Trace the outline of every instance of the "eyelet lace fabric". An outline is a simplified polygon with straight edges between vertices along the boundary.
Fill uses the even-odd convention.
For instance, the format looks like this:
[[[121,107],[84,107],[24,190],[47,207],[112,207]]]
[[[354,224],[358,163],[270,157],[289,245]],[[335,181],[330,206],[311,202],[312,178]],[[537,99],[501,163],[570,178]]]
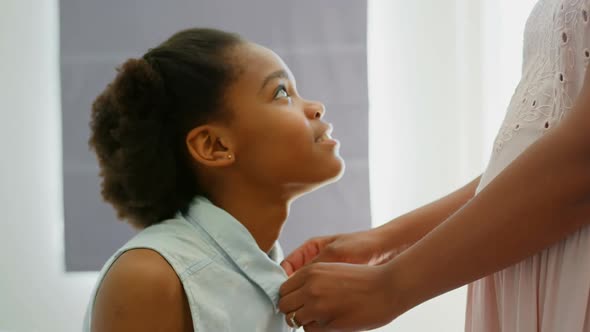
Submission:
[[[534,131],[539,135],[559,122],[566,113],[570,111],[581,85],[585,69],[590,59],[589,31],[590,10],[587,0],[569,0],[564,1],[548,0],[541,0],[535,7],[528,20],[525,30],[522,79],[513,96],[504,122],[495,141],[494,150],[496,154],[522,130]]]

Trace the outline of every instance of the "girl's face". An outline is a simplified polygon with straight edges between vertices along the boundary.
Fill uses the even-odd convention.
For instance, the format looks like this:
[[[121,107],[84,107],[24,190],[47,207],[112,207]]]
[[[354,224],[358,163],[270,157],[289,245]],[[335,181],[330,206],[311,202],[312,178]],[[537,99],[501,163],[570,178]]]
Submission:
[[[297,94],[295,79],[290,70],[278,55],[266,48],[252,43],[244,43],[234,49],[233,58],[238,64],[240,70],[236,80],[229,86],[224,100],[232,115],[228,124],[233,144],[232,148],[235,160],[232,166],[248,179],[258,184],[291,188],[296,192],[303,192],[337,178],[343,173],[344,163],[338,153],[339,143],[330,137],[332,126],[322,120],[326,110],[322,103],[305,99]]]

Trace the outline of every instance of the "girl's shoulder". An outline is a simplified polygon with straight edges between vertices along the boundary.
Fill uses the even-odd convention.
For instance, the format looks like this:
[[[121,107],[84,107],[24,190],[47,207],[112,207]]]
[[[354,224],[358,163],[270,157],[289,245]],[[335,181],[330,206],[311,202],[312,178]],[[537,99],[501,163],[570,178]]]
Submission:
[[[115,261],[107,272],[97,292],[92,315],[93,331],[157,330],[178,331],[187,331],[192,330],[191,315],[182,284],[174,270],[161,255],[151,249],[133,249],[125,252]]]

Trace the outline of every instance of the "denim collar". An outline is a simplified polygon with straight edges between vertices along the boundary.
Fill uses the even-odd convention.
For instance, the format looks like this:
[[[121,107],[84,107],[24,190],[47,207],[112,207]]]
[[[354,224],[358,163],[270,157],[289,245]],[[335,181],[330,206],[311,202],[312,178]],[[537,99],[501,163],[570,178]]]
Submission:
[[[272,303],[276,312],[278,313],[279,289],[282,284],[288,277],[280,265],[283,254],[280,246],[277,242],[268,254],[260,249],[254,238],[241,223],[226,211],[216,206],[206,198],[199,196],[194,199],[185,217],[190,223],[203,229],[217,244],[226,255],[252,283],[256,284],[267,296]]]

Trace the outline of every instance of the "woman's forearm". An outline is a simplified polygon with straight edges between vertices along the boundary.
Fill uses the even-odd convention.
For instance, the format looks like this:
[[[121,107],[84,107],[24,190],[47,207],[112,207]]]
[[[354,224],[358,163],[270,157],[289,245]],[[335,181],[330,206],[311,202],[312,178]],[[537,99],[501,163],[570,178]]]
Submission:
[[[414,245],[389,263],[401,307],[406,310],[428,299],[504,268],[538,252],[564,238],[590,221],[590,105],[587,109],[575,110],[564,119],[560,125],[533,144],[470,202]]]
[[[404,242],[401,247],[408,247],[415,243],[449,217],[474,197],[476,189],[479,184],[481,176],[475,179],[461,188],[444,197],[415,210],[392,220],[389,222],[375,229],[375,231],[381,239],[384,247],[383,252],[395,251],[400,249],[400,240]]]

